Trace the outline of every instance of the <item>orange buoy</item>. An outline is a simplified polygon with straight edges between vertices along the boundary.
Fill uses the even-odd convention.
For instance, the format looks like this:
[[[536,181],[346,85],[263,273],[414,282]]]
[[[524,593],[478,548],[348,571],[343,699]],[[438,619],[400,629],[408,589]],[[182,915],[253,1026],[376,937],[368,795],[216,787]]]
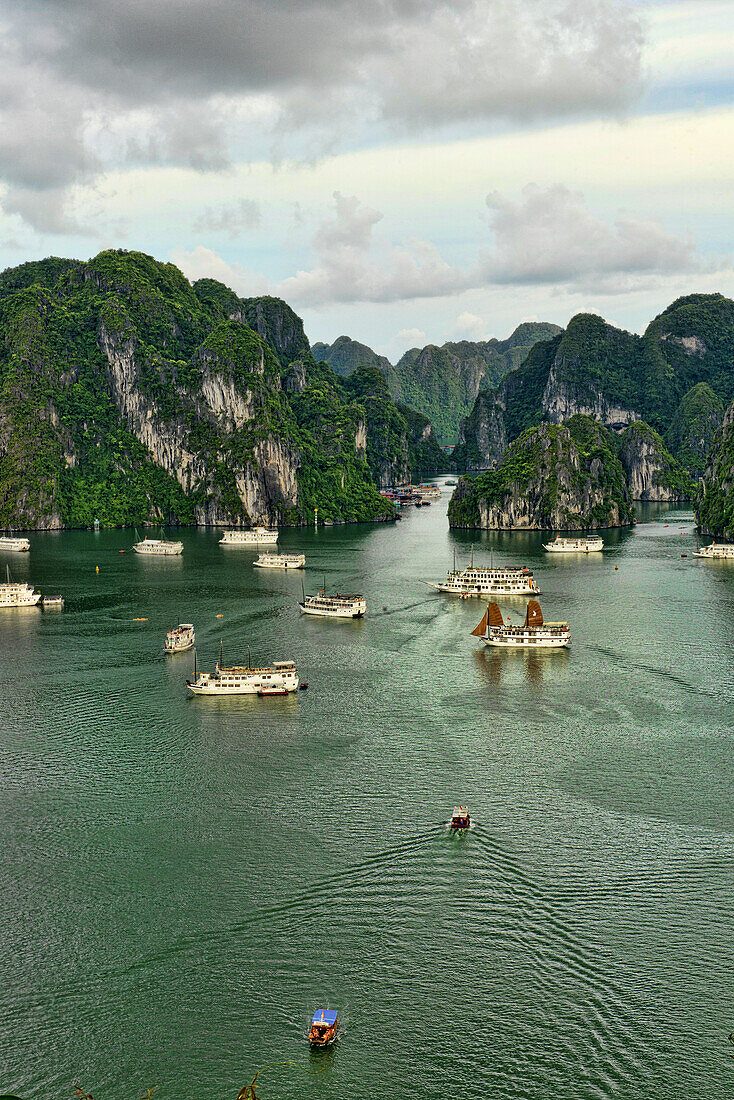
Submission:
[[[220,619],[224,616],[221,614],[217,614],[216,618]]]
[[[618,565],[615,565],[615,570],[618,570]]]
[[[95,568],[97,574],[99,574],[99,567],[98,564]]]

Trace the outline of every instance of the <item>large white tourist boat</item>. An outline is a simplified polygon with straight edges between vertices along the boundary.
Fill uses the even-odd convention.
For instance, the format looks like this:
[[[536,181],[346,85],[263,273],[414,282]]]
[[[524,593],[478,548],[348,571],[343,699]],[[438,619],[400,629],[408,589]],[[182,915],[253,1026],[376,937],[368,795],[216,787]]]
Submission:
[[[299,606],[305,614],[325,617],[355,619],[363,617],[366,612],[366,602],[363,595],[328,595],[321,590],[313,595],[305,595]]]
[[[697,549],[692,556],[696,557],[712,559],[734,559],[734,544],[725,544],[713,542],[711,544]]]
[[[252,565],[263,568],[278,569],[297,569],[304,568],[306,563],[306,559],[304,554],[285,554],[261,553]]]
[[[220,540],[220,545],[254,547],[266,545],[276,545],[278,540],[278,529],[260,526],[247,530],[226,530]]]
[[[431,587],[440,592],[454,594],[464,597],[494,595],[518,596],[536,594],[540,591],[534,580],[532,571],[525,567],[492,567],[472,565],[462,570],[454,569],[448,572],[446,581],[442,583],[429,583]]]
[[[501,611],[496,603],[490,602],[480,624],[470,633],[479,637],[489,646],[511,648],[527,647],[535,649],[540,648],[559,648],[568,647],[570,640],[570,628],[567,622],[545,622],[538,601],[530,600],[528,604],[524,624],[518,625],[504,622]]]
[[[139,554],[153,556],[163,556],[180,555],[183,551],[183,543],[179,541],[168,541],[160,539],[154,539],[146,538],[135,544],[132,549]]]
[[[19,607],[28,607],[37,605],[41,599],[41,593],[34,591],[33,586],[24,582],[11,582],[9,568],[6,568],[6,583],[0,583],[0,608]]]
[[[604,546],[603,539],[599,536],[595,536],[568,538],[559,536],[554,540],[547,544],[543,544],[545,550],[551,552],[574,553],[589,553],[602,551]]]
[[[0,551],[24,552],[30,550],[30,543],[28,539],[23,537],[4,536],[0,536]]]
[[[275,661],[271,667],[257,668],[235,666],[231,667],[221,667],[218,663],[213,674],[205,673],[195,674],[194,681],[187,681],[186,686],[193,695],[219,696],[248,694],[265,696],[274,695],[285,695],[298,690],[299,680],[296,664],[291,661]]]
[[[186,651],[195,645],[195,637],[194,626],[191,624],[181,624],[167,632],[164,645],[166,652],[172,654]]]

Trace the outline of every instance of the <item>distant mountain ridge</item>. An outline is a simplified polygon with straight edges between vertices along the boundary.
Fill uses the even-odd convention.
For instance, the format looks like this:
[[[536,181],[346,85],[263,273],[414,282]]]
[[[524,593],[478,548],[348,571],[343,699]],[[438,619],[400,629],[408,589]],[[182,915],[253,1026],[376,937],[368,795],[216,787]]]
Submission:
[[[562,331],[558,325],[542,322],[524,322],[505,340],[447,342],[439,347],[435,345],[408,349],[395,366],[367,346],[342,335],[333,344],[315,343],[312,348],[314,356],[328,362],[337,373],[347,376],[360,366],[376,367],[387,375],[390,391],[395,399],[422,413],[430,419],[441,443],[445,445],[456,443],[461,418],[467,415],[480,389],[497,384],[506,373],[521,364],[535,342],[554,336]]]

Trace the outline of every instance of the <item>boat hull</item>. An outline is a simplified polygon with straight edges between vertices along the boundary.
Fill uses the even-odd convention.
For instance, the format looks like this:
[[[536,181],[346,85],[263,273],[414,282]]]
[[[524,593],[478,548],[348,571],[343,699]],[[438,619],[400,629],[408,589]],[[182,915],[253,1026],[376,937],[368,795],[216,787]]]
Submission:
[[[193,640],[187,643],[173,646],[165,645],[165,652],[170,655],[185,652],[193,648],[195,644]]]
[[[226,696],[249,695],[261,696],[270,695],[285,695],[295,693],[298,689],[298,680],[293,687],[289,685],[275,689],[264,689],[258,685],[239,685],[235,686],[229,685],[218,686],[210,685],[197,685],[187,681],[186,686],[192,695],[203,696],[217,696],[222,697]]]
[[[313,608],[299,602],[299,607],[305,614],[320,617],[343,619],[358,619],[364,616],[365,612],[361,610],[353,611],[349,609],[323,609]]]
[[[497,636],[482,639],[487,646],[499,648],[514,649],[529,649],[533,650],[544,649],[557,649],[569,647],[570,641],[570,634],[559,638],[527,639]]]
[[[463,588],[441,583],[434,583],[429,586],[442,593],[461,596],[467,596],[481,598],[494,595],[499,596],[516,596],[541,595],[541,590],[536,587],[524,586],[520,587],[506,586],[483,586],[477,587],[473,586]]]

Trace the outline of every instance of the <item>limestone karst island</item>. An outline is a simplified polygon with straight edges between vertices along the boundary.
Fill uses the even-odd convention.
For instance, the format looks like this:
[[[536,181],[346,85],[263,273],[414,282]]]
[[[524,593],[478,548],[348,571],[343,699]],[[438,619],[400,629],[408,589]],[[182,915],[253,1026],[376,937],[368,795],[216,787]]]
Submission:
[[[734,5],[720,0],[432,0],[365,4],[350,0],[173,0],[0,3],[0,1100],[732,1100],[734,1096],[734,250]]]

